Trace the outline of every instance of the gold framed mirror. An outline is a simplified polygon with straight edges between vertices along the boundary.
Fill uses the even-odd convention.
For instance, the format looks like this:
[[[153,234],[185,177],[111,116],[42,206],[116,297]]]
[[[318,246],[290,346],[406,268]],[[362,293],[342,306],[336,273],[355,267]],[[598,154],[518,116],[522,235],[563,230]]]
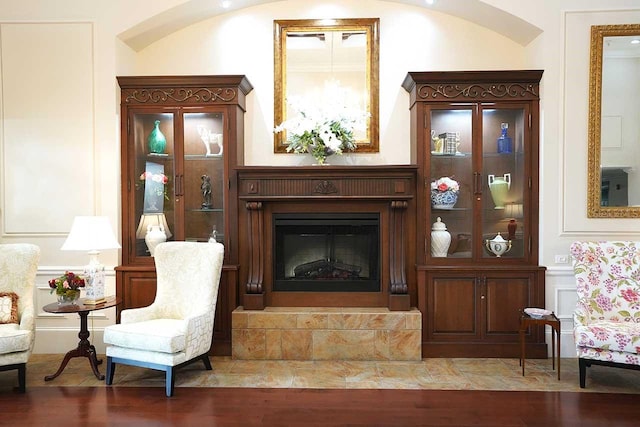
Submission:
[[[638,77],[640,66],[640,24],[591,26],[591,37],[589,99],[588,168],[588,218],[640,218],[640,128],[637,117],[640,112],[640,84]]]
[[[294,98],[317,104],[321,99],[330,99],[335,103],[336,97],[340,97],[340,102],[352,109],[359,109],[367,114],[366,124],[361,131],[355,134],[356,152],[379,152],[379,146],[379,18],[363,18],[359,19],[288,20],[274,20],[274,125],[279,125],[289,118],[290,102]],[[274,153],[287,153],[286,132],[275,132],[274,137]]]

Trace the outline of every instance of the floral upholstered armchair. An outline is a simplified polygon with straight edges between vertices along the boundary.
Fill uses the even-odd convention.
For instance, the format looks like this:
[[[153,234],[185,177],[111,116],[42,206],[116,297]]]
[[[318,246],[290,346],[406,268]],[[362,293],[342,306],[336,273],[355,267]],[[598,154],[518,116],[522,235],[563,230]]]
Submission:
[[[580,387],[585,388],[586,368],[594,364],[635,369],[640,369],[640,242],[626,241],[607,241],[605,242],[576,242],[572,244],[573,267],[576,280],[578,299],[574,315],[574,335],[579,361]]]
[[[18,391],[25,392],[26,388],[26,364],[31,354],[35,338],[34,288],[40,250],[37,246],[30,244],[0,244],[0,371],[18,370]]]

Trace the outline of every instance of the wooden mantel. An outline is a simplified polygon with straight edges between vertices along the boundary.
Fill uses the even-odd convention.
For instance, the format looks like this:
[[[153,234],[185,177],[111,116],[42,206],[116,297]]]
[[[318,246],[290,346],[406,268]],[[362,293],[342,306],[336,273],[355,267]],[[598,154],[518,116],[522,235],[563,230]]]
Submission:
[[[417,167],[413,165],[377,165],[373,166],[317,166],[271,167],[253,166],[237,168],[238,177],[239,219],[240,230],[239,243],[240,256],[243,260],[240,279],[242,304],[245,309],[262,309],[266,306],[387,306],[392,310],[408,310],[411,305],[410,289],[408,277],[412,275],[415,262],[415,183]],[[349,293],[314,292],[272,292],[272,214],[281,212],[378,212],[380,216],[381,260],[381,279],[382,291],[378,293],[353,292]]]

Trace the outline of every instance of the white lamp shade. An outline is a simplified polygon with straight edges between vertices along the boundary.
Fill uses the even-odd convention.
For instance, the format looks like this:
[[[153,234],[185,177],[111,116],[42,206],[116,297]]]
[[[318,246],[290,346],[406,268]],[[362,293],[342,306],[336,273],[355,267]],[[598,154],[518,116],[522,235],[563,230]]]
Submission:
[[[139,224],[136,231],[136,238],[140,239],[144,239],[147,233],[149,226],[161,226],[165,233],[167,238],[171,238],[172,234],[169,229],[167,221],[165,215],[162,213],[147,213],[142,215]]]
[[[69,235],[60,250],[97,251],[108,249],[116,249],[121,247],[116,239],[108,217],[104,216],[75,216]]]
[[[517,204],[513,203],[511,204],[506,204],[505,207],[505,216],[508,218],[514,218],[514,219],[523,217],[523,205],[521,204]]]

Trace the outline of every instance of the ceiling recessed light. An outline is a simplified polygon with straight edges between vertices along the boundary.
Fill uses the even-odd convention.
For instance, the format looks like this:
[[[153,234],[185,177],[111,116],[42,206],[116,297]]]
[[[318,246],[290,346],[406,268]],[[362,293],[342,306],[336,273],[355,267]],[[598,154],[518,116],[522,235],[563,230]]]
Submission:
[[[425,0],[425,3],[428,5],[433,5],[435,2],[435,0]]]
[[[230,7],[231,3],[231,1],[229,0],[223,0],[221,4],[222,8],[226,9]]]
[[[634,44],[640,44],[640,39],[634,39],[629,43]]]

